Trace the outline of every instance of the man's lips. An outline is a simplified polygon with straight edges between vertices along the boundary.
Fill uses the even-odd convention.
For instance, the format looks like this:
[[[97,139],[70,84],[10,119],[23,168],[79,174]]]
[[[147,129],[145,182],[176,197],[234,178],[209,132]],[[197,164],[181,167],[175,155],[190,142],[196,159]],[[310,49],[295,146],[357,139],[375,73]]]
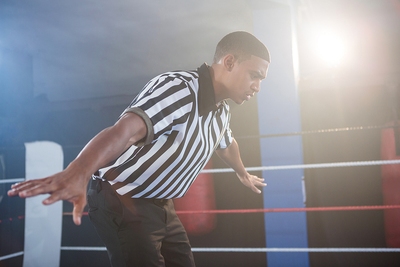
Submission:
[[[246,100],[250,100],[254,95],[253,93],[250,93],[246,94]]]

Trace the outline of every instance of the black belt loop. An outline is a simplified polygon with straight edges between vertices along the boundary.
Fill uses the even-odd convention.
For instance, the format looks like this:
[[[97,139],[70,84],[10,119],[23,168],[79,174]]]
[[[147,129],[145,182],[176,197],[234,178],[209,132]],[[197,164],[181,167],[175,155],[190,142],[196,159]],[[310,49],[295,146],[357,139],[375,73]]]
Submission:
[[[102,179],[100,177],[93,175],[92,174],[92,178],[90,182],[90,189],[96,190],[98,194],[102,189],[102,184],[101,186]]]
[[[166,205],[168,200],[169,199],[152,199],[153,203],[156,205],[161,207]]]

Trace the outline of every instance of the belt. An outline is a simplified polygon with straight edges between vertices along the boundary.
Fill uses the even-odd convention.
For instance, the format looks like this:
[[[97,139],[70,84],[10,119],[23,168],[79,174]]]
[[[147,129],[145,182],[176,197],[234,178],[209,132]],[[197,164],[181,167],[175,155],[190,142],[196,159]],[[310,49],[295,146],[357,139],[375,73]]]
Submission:
[[[92,180],[89,187],[92,189],[96,190],[97,192],[101,191],[102,188],[101,183],[106,181],[107,180],[103,179],[100,177],[93,175],[92,178]],[[166,206],[169,199],[165,199],[147,198],[137,198],[143,200],[144,200],[151,203],[161,207]],[[116,194],[121,198],[126,199],[130,199],[132,198],[126,195],[124,196],[117,193]]]

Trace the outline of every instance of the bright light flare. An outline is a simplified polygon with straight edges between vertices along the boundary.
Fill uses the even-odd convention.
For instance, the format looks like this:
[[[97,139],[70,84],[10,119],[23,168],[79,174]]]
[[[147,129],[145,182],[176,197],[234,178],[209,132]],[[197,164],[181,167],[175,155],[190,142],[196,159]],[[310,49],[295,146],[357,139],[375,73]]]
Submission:
[[[332,33],[324,33],[317,36],[315,43],[315,50],[319,58],[325,62],[328,66],[334,67],[338,66],[343,60],[345,56],[346,52],[346,46],[344,40],[339,36]]]

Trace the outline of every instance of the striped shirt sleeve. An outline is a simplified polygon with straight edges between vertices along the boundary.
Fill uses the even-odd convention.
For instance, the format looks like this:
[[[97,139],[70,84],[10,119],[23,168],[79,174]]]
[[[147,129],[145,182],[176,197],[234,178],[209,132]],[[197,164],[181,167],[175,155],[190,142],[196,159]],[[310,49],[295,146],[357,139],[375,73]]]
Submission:
[[[169,72],[156,77],[147,84],[124,112],[133,112],[142,117],[145,122],[148,129],[148,133],[143,143],[143,144],[148,144],[156,140],[162,135],[167,132],[171,132],[176,124],[182,123],[187,120],[195,102],[195,98],[188,82],[174,75],[169,75]]]
[[[220,142],[217,148],[218,149],[224,149],[228,147],[232,143],[233,139],[233,137],[231,129],[228,126],[228,128],[225,132],[223,137]]]

